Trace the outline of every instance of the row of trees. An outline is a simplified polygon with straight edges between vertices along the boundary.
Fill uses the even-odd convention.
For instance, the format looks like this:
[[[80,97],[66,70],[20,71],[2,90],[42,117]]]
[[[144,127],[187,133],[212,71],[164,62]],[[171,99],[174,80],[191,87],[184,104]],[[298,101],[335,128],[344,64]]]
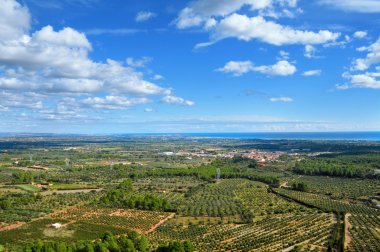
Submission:
[[[16,172],[12,174],[13,180],[12,178],[12,183],[16,184],[19,183],[30,183],[34,181],[34,174],[30,172]]]
[[[195,250],[193,244],[189,241],[187,240],[183,242],[182,243],[178,241],[172,241],[167,244],[159,246],[156,251],[159,252],[192,252]]]
[[[0,209],[5,210],[12,208],[16,208],[22,205],[23,205],[27,204],[31,202],[35,202],[41,199],[41,194],[28,194],[14,193],[10,193],[4,197],[0,198]]]
[[[131,209],[136,209],[156,211],[168,211],[172,210],[169,203],[166,199],[158,198],[157,196],[150,194],[143,194],[133,193],[133,185],[131,180],[125,180],[115,189],[108,191],[106,195],[100,199],[99,205],[100,203],[106,206],[117,207],[121,207]]]
[[[305,175],[313,175],[334,176],[338,177],[359,178],[380,178],[379,174],[376,175],[373,167],[367,163],[354,163],[344,162],[338,159],[328,158],[311,158],[300,161],[296,164],[293,170],[295,173]]]
[[[293,183],[292,185],[292,189],[297,191],[306,192],[308,191],[308,187],[307,184],[303,183],[304,182],[300,182],[298,183]]]
[[[277,187],[280,183],[279,178],[274,176],[252,171],[254,169],[248,169],[256,167],[254,160],[249,162],[244,159],[240,160],[241,159],[219,159],[214,161],[210,164],[203,164],[199,166],[190,167],[186,169],[182,168],[162,169],[151,170],[143,172],[137,173],[130,173],[129,176],[134,177],[165,177],[188,176],[192,176],[206,181],[211,182],[216,179],[216,169],[219,168],[221,169],[221,173],[220,178],[224,179],[239,178],[243,178],[251,180],[258,181]]]
[[[101,239],[96,241],[82,241],[72,244],[68,244],[65,242],[44,242],[40,240],[29,243],[22,248],[22,251],[27,252],[145,252],[149,251],[149,243],[146,237],[134,231],[128,230],[125,235],[117,237],[109,232],[105,233]],[[180,242],[176,241],[172,241],[167,244],[158,247],[157,252],[194,252],[194,247],[190,241]]]
[[[126,235],[116,237],[110,232],[105,233],[101,239],[97,241],[81,241],[76,243],[70,244],[65,243],[67,242],[56,242],[52,241],[46,242],[39,240],[30,243],[23,247],[23,251],[26,252],[133,252],[138,251],[143,252],[148,251],[148,240],[143,236],[134,231],[130,231],[128,230]]]

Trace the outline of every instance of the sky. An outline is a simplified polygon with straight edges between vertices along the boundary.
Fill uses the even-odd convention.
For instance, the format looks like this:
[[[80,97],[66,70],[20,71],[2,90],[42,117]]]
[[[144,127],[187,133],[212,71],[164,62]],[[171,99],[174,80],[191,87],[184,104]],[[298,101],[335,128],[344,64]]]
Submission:
[[[107,134],[120,133],[245,132],[375,131],[380,131],[380,0],[175,0],[0,0],[0,132]]]

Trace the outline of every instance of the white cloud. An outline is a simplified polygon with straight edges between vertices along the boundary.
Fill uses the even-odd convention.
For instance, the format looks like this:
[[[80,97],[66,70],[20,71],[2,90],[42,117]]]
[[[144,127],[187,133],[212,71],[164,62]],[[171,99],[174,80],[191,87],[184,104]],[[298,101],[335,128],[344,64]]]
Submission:
[[[293,75],[297,70],[295,66],[290,63],[286,60],[279,60],[276,64],[272,65],[268,65],[256,66],[250,61],[230,61],[226,63],[224,67],[217,69],[217,71],[227,73],[231,73],[235,76],[240,76],[246,73],[251,72],[258,72],[264,74],[271,75],[284,76]]]
[[[317,32],[296,30],[288,26],[283,26],[272,21],[266,21],[262,16],[252,17],[235,13],[221,20],[215,27],[215,28],[211,34],[211,41],[216,41],[227,38],[232,37],[245,41],[249,41],[255,39],[274,45],[278,46],[292,44],[320,44],[336,40],[340,35],[339,33],[335,33],[325,30],[321,30]]]
[[[79,120],[90,119],[92,118],[86,115],[82,114],[81,115],[82,110],[80,106],[80,105],[75,98],[70,97],[66,97],[59,100],[55,108],[50,108],[44,109],[39,111],[40,115],[39,114],[38,119],[47,120]]]
[[[84,34],[80,33],[75,30],[71,28],[67,27],[61,30],[62,31],[55,32],[51,26],[46,26],[33,34],[33,39],[37,43],[45,43],[48,45],[53,45],[69,47],[82,48],[86,49],[91,50],[91,45]]]
[[[0,40],[17,39],[21,37],[29,30],[30,26],[30,16],[27,7],[23,6],[16,1],[12,0],[2,0],[0,3],[1,8],[0,9]]]
[[[367,32],[365,31],[357,31],[352,35],[356,38],[361,39],[366,37],[367,36]]]
[[[183,98],[175,96],[169,95],[162,97],[162,102],[168,104],[176,104],[188,106],[193,106],[195,103],[192,101],[183,99]]]
[[[227,73],[231,73],[235,76],[240,76],[253,70],[254,67],[252,62],[250,61],[230,61],[226,63],[224,67],[217,69],[217,71]]]
[[[345,72],[343,75],[344,78],[348,79],[348,82],[341,85],[336,85],[337,90],[344,90],[352,88],[361,88],[376,89],[380,89],[380,65],[376,65],[380,63],[380,36],[377,41],[366,47],[361,47],[356,49],[357,51],[362,52],[367,52],[366,57],[362,58],[355,59],[352,63],[352,65],[349,72]]]
[[[317,50],[314,46],[310,45],[306,45],[304,49],[304,56],[307,58],[314,58],[316,57],[315,52],[316,54]]]
[[[305,71],[301,74],[304,76],[308,77],[313,76],[317,76],[321,75],[322,71],[320,70],[308,70],[310,71]]]
[[[85,34],[69,27],[56,31],[48,25],[32,33],[30,31],[30,15],[28,9],[13,0],[0,0],[0,88],[9,93],[21,95],[27,98],[27,93],[34,93],[45,94],[39,103],[32,103],[27,106],[31,108],[40,108],[45,100],[51,105],[56,102],[57,96],[64,94],[68,96],[79,95],[84,95],[88,97],[87,103],[91,101],[91,95],[95,101],[102,102],[96,96],[105,96],[104,107],[112,107],[112,102],[119,102],[119,106],[131,104],[137,104],[151,95],[158,95],[162,96],[173,95],[170,89],[161,87],[145,79],[143,74],[135,69],[139,67],[143,67],[151,60],[146,57],[137,60],[130,58],[124,63],[108,59],[104,62],[97,62],[90,59],[89,54],[92,49],[91,44]],[[0,106],[8,107],[6,100],[0,100]],[[131,98],[122,100],[123,96]],[[14,100],[14,104],[22,103]]]
[[[286,60],[281,60],[276,63],[276,64],[268,66],[262,66],[254,67],[253,71],[259,72],[264,74],[273,75],[285,76],[292,75],[297,71],[296,67],[290,63]]]
[[[182,29],[203,25],[204,26],[209,26],[210,19],[213,17],[225,17],[239,10],[244,6],[248,6],[251,11],[260,10],[262,15],[273,15],[273,13],[277,14],[274,8],[277,6],[283,8],[289,7],[293,8],[297,7],[297,0],[233,0],[235,1],[227,0],[196,0],[190,2],[186,8],[182,9],[175,21],[177,28]]]
[[[146,108],[145,107],[144,112],[149,113],[155,112],[155,110],[150,108]]]
[[[352,12],[371,13],[379,13],[380,11],[380,2],[377,0],[319,0],[320,3],[329,6],[346,11]]]
[[[104,97],[91,97],[84,100],[82,102],[84,105],[96,108],[103,109],[112,109],[110,110],[119,109],[125,109],[136,105],[149,103],[148,102],[150,101],[146,98],[136,98],[130,99],[125,97],[115,96],[108,96]]]
[[[361,46],[360,51],[367,51],[368,53],[365,58],[360,58],[355,60],[353,64],[352,70],[364,71],[371,67],[374,64],[380,63],[380,36],[377,41],[369,46],[367,47],[362,47]]]
[[[148,57],[143,57],[140,59],[135,59],[131,57],[128,57],[126,61],[129,66],[137,68],[145,67],[148,63],[152,61],[152,58]]]
[[[280,59],[288,60],[289,58],[289,53],[285,51],[281,50],[279,53],[280,55]]]
[[[135,21],[138,22],[143,22],[153,18],[157,16],[157,14],[149,11],[142,11],[138,12],[135,18]]]
[[[155,74],[152,78],[154,80],[162,80],[165,78],[163,76],[159,74]]]
[[[0,94],[0,102],[3,107],[12,108],[21,108],[21,109],[25,108],[38,110],[43,108],[43,105],[42,100],[44,97],[35,93],[27,93],[21,94],[17,93],[13,93],[5,91],[1,91]]]
[[[289,97],[274,97],[269,99],[271,100],[269,101],[274,102],[293,102],[293,99]]]
[[[275,22],[266,20],[263,16],[268,16],[278,18],[284,16],[290,17],[294,16],[293,12],[287,8],[297,8],[297,1],[293,0],[196,0],[190,2],[179,14],[175,22],[177,28],[181,29],[202,26],[204,30],[210,33],[210,42],[196,44],[196,48],[198,48],[211,45],[216,42],[223,39],[232,37],[240,40],[247,41],[255,39],[271,44],[279,46],[289,44],[322,44],[328,42],[335,41],[341,34],[335,33],[325,30],[321,30],[317,32],[297,30],[288,26],[284,26]],[[250,7],[251,13],[258,12],[254,17],[237,13],[245,6]],[[300,13],[303,10],[297,9],[296,12]]]
[[[348,79],[349,79],[349,83],[348,84],[340,85],[337,86],[337,89],[343,90],[351,88],[363,88],[376,89],[380,89],[380,80],[378,79],[380,76],[380,72],[365,72],[367,73],[357,74],[353,74],[345,73],[343,76]]]

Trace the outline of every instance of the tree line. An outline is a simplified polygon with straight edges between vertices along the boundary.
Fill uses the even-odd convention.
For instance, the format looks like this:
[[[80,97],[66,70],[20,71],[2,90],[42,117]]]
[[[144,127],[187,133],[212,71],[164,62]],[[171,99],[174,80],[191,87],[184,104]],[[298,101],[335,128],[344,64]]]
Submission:
[[[168,201],[165,199],[160,198],[152,194],[147,193],[143,194],[139,194],[134,192],[133,185],[132,181],[128,179],[119,184],[116,188],[109,191],[108,190],[107,194],[103,197],[96,204],[111,207],[119,207],[131,209],[135,209],[155,211],[171,211],[172,209]]]
[[[22,252],[146,252],[150,251],[165,252],[194,252],[194,247],[190,241],[178,242],[180,241],[172,241],[167,244],[160,245],[156,250],[149,250],[149,243],[146,237],[132,230],[128,230],[125,235],[117,237],[107,231],[102,237],[102,238],[96,241],[82,241],[70,244],[62,241],[48,241],[48,242],[37,240],[29,243],[22,248]]]

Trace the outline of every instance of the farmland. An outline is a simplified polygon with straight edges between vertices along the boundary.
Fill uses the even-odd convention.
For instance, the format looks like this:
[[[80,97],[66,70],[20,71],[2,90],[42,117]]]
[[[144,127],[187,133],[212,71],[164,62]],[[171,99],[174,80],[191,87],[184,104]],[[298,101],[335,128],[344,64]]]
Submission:
[[[23,137],[0,140],[0,244],[8,251],[23,251],[39,245],[39,240],[47,246],[86,246],[99,249],[112,240],[115,246],[125,246],[127,240],[142,241],[151,252],[177,246],[198,251],[374,251],[379,247],[380,212],[376,207],[380,202],[380,187],[379,178],[375,174],[377,170],[376,162],[380,147],[379,143],[327,141],[254,140],[166,137],[103,137],[44,138]],[[258,154],[269,159],[264,162],[248,157]],[[330,150],[329,154],[315,154],[325,149]],[[307,150],[295,153],[293,149],[307,149]],[[350,167],[348,172],[342,171],[346,166]],[[316,169],[319,163],[324,169]]]

